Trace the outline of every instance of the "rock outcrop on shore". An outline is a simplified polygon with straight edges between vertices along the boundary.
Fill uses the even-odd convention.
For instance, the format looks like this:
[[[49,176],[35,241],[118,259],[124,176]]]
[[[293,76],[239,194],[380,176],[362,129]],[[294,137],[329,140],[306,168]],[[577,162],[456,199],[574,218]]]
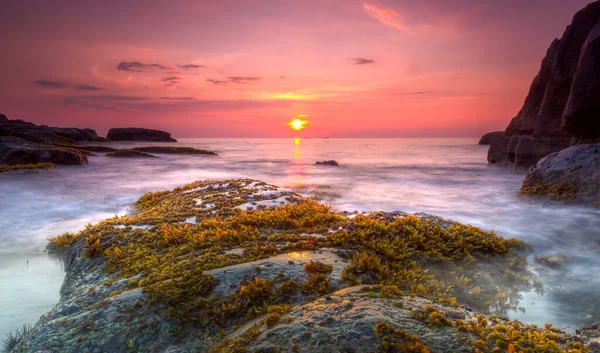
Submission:
[[[138,214],[108,219],[75,234],[64,234],[51,239],[49,250],[63,252],[67,274],[61,290],[61,301],[48,313],[16,345],[14,352],[77,351],[142,352],[356,352],[385,351],[435,352],[514,351],[550,346],[566,352],[585,351],[587,336],[566,334],[550,326],[540,328],[478,312],[493,310],[500,314],[510,305],[518,305],[519,291],[532,289],[534,278],[525,261],[516,251],[522,244],[473,227],[430,216],[399,213],[349,214],[332,212],[329,207],[258,180],[199,181],[170,191],[147,193],[135,204]]]
[[[527,167],[533,165],[542,158],[572,145],[597,141],[600,137],[600,121],[598,113],[600,109],[600,40],[600,2],[595,1],[577,13],[561,38],[553,41],[542,62],[540,71],[533,81],[522,108],[507,127],[504,137],[492,143],[488,153],[488,162]]]
[[[165,142],[177,142],[177,140],[171,137],[171,134],[165,131],[152,129],[140,128],[129,127],[127,128],[111,128],[107,135],[108,140],[115,141],[142,141]]]
[[[505,134],[504,131],[493,131],[495,132],[490,132],[483,135],[480,140],[478,144],[481,145],[489,145],[493,142],[495,141],[503,138]]]
[[[0,164],[12,165],[46,163],[74,165],[87,163],[87,157],[80,151],[65,146],[76,142],[95,141],[99,138],[93,129],[62,128],[42,126],[20,120],[10,120],[4,114],[0,118]]]
[[[538,194],[564,200],[577,200],[591,202],[600,202],[600,144],[587,144],[570,147],[541,159],[536,165],[529,169],[521,187],[521,193]]]

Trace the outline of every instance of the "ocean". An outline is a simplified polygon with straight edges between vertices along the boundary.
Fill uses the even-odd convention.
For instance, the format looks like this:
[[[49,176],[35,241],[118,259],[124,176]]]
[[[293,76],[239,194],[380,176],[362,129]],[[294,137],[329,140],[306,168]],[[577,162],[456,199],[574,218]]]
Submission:
[[[532,269],[542,279],[543,293],[520,292],[519,310],[507,313],[509,317],[528,323],[543,324],[547,322],[569,331],[600,319],[600,277],[592,274],[600,272],[600,208],[566,203],[517,194],[526,170],[487,165],[487,146],[479,146],[476,139],[339,139],[303,138],[299,139],[180,139],[178,145],[214,150],[219,156],[160,155],[157,159],[117,159],[98,154],[90,157],[87,166],[61,166],[47,172],[0,175],[0,308],[0,339],[12,330],[26,323],[33,324],[58,302],[64,271],[60,260],[44,251],[47,238],[66,232],[77,232],[87,224],[106,218],[127,213],[131,204],[145,192],[168,189],[198,180],[240,178],[257,179],[310,196],[330,205],[336,210],[425,212],[495,231],[502,236],[520,238],[534,247],[528,256]],[[537,266],[534,257],[557,254],[567,258],[560,267]],[[336,160],[341,167],[316,166],[315,161]],[[148,146],[153,143],[113,143],[118,147]]]

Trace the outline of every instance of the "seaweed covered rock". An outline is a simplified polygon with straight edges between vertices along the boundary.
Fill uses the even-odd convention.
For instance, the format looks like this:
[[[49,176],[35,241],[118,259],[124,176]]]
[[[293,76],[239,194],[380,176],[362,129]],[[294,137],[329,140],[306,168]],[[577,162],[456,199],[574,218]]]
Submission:
[[[119,149],[106,153],[105,155],[110,157],[127,158],[155,158],[157,157],[145,152],[131,149]]]
[[[111,128],[107,135],[107,139],[113,141],[143,141],[166,142],[176,142],[178,141],[172,138],[170,133],[160,130],[148,129],[144,128],[126,127],[128,128]]]
[[[521,188],[522,193],[545,195],[552,198],[593,202],[600,201],[600,144],[589,144],[570,147],[546,157],[541,160],[527,172]]]
[[[541,64],[540,71],[533,81],[522,108],[506,129],[504,137],[492,143],[488,153],[488,162],[524,166],[531,166],[545,156],[581,142],[592,142],[600,137],[600,127],[597,113],[600,108],[598,89],[600,82],[598,56],[599,44],[598,40],[600,13],[600,2],[594,1],[576,14],[571,24],[566,28],[562,37],[552,42]]]
[[[489,145],[493,142],[500,139],[504,136],[504,131],[493,131],[495,132],[490,132],[483,135],[480,140],[478,144],[481,145]]]
[[[548,352],[586,352],[585,341],[574,335],[567,335],[549,326],[540,328],[497,318],[490,313],[501,314],[518,305],[520,291],[535,289],[526,260],[515,251],[523,246],[518,240],[501,238],[494,233],[430,216],[379,212],[348,217],[316,202],[258,180],[199,181],[170,191],[147,193],[136,202],[137,214],[107,219],[76,234],[66,233],[51,239],[49,250],[63,253],[67,274],[61,290],[61,300],[52,311],[42,317],[16,347],[14,352],[45,351],[243,352],[386,351],[435,352],[464,352],[528,351],[548,346]],[[477,314],[461,304],[489,314]]]

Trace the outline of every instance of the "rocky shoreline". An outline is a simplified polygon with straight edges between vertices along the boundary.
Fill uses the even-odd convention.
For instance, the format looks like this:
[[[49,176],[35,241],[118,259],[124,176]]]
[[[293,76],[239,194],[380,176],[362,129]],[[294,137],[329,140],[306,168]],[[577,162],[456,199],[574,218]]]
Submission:
[[[85,352],[326,352],[408,351],[413,352],[516,352],[544,348],[549,352],[598,352],[592,328],[570,335],[548,325],[542,328],[505,319],[502,313],[518,303],[518,291],[534,287],[534,279],[520,253],[527,248],[519,241],[432,216],[395,213],[348,214],[332,212],[328,207],[258,180],[201,181],[168,191],[146,194],[136,202],[136,214],[108,219],[75,234],[64,234],[50,240],[49,250],[63,253],[67,274],[61,290],[61,300],[18,343],[12,352],[80,351]]]
[[[99,137],[93,129],[63,128],[36,125],[22,120],[10,120],[4,115],[0,113],[0,173],[6,172],[43,170],[58,165],[81,165],[89,163],[87,156],[100,152],[112,157],[157,157],[150,153],[161,154],[216,155],[215,152],[186,147],[166,146],[158,146],[136,147],[129,149],[119,149],[104,145],[88,145],[92,143],[105,143],[115,141],[137,141],[176,142],[168,132],[141,128],[129,128],[111,129],[108,135],[111,139]]]
[[[598,167],[597,163],[600,138],[600,122],[598,115],[600,104],[598,90],[600,80],[600,1],[594,1],[576,14],[561,38],[552,42],[541,64],[540,71],[533,81],[522,108],[503,133],[497,132],[485,134],[479,144],[490,144],[487,157],[490,164],[508,165],[512,167],[530,167],[519,192],[526,194],[536,194],[555,199],[600,203]]]
[[[552,42],[542,62],[538,75],[533,79],[529,92],[521,109],[506,128],[504,137],[496,140],[491,144],[488,155],[488,161],[492,164],[506,164],[524,167],[529,167],[537,163],[541,158],[576,144],[600,142],[600,131],[597,114],[600,104],[596,88],[600,80],[599,71],[600,63],[597,59],[600,48],[600,2],[594,1],[576,14],[572,22],[565,30],[562,37]]]

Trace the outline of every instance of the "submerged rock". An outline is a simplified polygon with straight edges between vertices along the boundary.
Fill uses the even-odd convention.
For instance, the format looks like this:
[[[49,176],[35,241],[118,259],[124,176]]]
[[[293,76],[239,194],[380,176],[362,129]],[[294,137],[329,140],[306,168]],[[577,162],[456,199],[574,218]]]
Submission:
[[[553,41],[543,59],[539,73],[534,79],[522,108],[507,127],[504,137],[492,143],[488,153],[488,162],[530,167],[545,156],[575,144],[595,142],[600,138],[600,125],[597,112],[600,112],[600,95],[598,91],[600,84],[600,64],[598,60],[599,40],[600,2],[595,1],[577,13],[561,38]]]
[[[61,290],[61,300],[18,344],[14,352],[60,351],[151,352],[315,352],[417,351],[422,352],[524,351],[528,348],[549,345],[563,349],[579,349],[585,341],[577,336],[565,334],[551,327],[539,328],[476,312],[458,305],[465,302],[481,311],[493,308],[500,310],[507,304],[518,305],[520,288],[529,290],[532,280],[524,259],[514,250],[522,244],[478,229],[427,215],[410,215],[400,212],[353,215],[352,219],[312,200],[305,200],[295,193],[259,181],[243,179],[237,180],[196,182],[173,190],[146,194],[136,202],[137,214],[108,219],[75,234],[66,233],[50,240],[54,250],[62,250],[67,274]],[[260,202],[265,206],[250,210],[244,205]],[[513,278],[510,283],[498,280],[507,276]]]
[[[111,128],[107,135],[108,140],[115,141],[144,141],[167,142],[178,142],[173,138],[172,138],[170,133],[160,130],[141,128],[129,127],[127,128]]]
[[[190,147],[163,146],[149,146],[147,147],[137,147],[130,149],[132,150],[150,153],[165,154],[182,154],[205,155],[217,155],[217,153],[210,151],[206,150],[202,150]]]
[[[116,148],[110,147],[108,146],[92,145],[89,146],[87,145],[83,146],[76,146],[77,149],[85,151],[94,152],[113,152],[117,150]]]
[[[111,157],[115,157],[128,158],[132,157],[151,158],[155,158],[157,157],[153,155],[148,153],[135,150],[131,149],[121,149],[106,153],[105,155]]]
[[[493,131],[495,132],[490,132],[483,135],[480,140],[478,144],[481,145],[490,145],[492,142],[502,138],[504,135],[504,131]]]
[[[600,144],[589,144],[570,147],[546,157],[541,160],[527,172],[521,188],[521,193],[538,194],[556,198],[571,200],[579,200],[591,202],[600,202]]]
[[[334,166],[339,167],[339,164],[334,160],[328,160],[326,161],[318,161],[315,163],[316,165],[327,166]]]

